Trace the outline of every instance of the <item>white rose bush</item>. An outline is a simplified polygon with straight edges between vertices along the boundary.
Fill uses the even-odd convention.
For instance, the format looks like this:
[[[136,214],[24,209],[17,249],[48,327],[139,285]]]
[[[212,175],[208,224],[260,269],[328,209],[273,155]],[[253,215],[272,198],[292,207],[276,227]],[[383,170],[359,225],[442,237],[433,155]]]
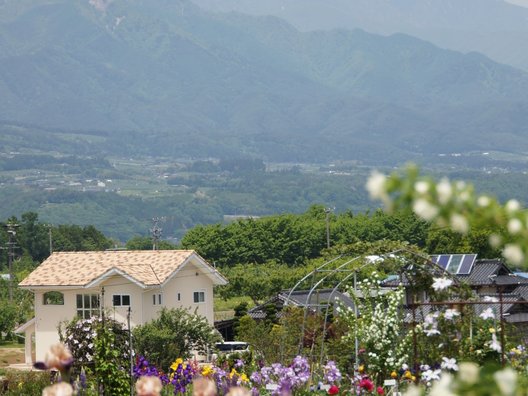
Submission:
[[[499,249],[506,260],[516,266],[525,266],[528,255],[528,214],[516,199],[512,199],[503,204],[499,203],[496,199],[485,194],[477,194],[472,185],[461,181],[454,181],[444,178],[437,182],[429,177],[421,176],[417,167],[410,164],[404,174],[395,172],[390,175],[385,175],[374,171],[367,182],[366,187],[372,199],[382,201],[385,210],[389,212],[404,210],[410,210],[422,219],[436,224],[440,227],[448,227],[461,234],[466,234],[472,229],[484,228],[498,230],[489,236],[489,244],[495,249]]]
[[[484,395],[525,395],[527,383],[527,356],[524,345],[513,347],[506,341],[507,352],[502,350],[504,342],[499,341],[501,336],[496,301],[490,298],[488,307],[484,307],[477,316],[472,309],[437,306],[424,316],[422,322],[416,326],[419,337],[421,358],[429,357],[434,367],[423,363],[415,374],[412,370],[404,371],[406,376],[422,387],[413,385],[406,389],[405,395],[463,395],[467,394]],[[448,228],[464,236],[472,230],[492,230],[487,241],[493,249],[500,251],[506,262],[517,267],[526,267],[528,254],[528,213],[517,200],[512,199],[503,204],[491,196],[476,193],[473,186],[462,181],[451,181],[446,178],[436,181],[430,177],[422,176],[416,166],[410,164],[404,172],[396,172],[389,175],[373,172],[366,185],[371,198],[382,202],[385,210],[389,212],[402,211],[411,211],[420,218],[441,228]],[[443,294],[443,301],[453,286],[452,280],[446,277],[434,279],[432,285],[433,293]],[[506,355],[509,367],[503,368],[497,363]],[[392,378],[399,378],[401,370],[392,372]]]

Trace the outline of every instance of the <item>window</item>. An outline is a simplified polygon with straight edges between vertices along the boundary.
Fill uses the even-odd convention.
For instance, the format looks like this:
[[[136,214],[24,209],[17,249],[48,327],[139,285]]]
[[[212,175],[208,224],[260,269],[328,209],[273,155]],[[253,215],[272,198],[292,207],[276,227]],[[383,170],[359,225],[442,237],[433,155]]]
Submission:
[[[77,294],[76,297],[77,314],[80,318],[87,319],[93,316],[99,315],[99,294]]]
[[[114,307],[119,306],[130,306],[130,295],[113,295],[113,305]]]
[[[162,294],[153,294],[152,299],[153,301],[153,305],[161,305],[162,303]]]
[[[201,303],[205,302],[205,293],[204,291],[200,291],[198,292],[194,292],[193,296],[194,300],[194,303]]]
[[[181,294],[179,293],[177,293],[177,300],[180,301],[181,301]]]
[[[63,293],[56,291],[51,291],[43,294],[43,304],[46,305],[64,305],[64,297]]]

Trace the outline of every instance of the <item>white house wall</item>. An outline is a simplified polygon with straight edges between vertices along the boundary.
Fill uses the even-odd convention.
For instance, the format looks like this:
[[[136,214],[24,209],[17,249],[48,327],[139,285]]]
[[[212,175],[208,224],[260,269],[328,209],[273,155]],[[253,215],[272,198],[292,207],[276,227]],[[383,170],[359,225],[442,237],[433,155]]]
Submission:
[[[174,278],[172,278],[164,288],[165,306],[169,308],[176,308],[180,307],[185,308],[202,316],[206,317],[210,324],[214,324],[214,318],[213,284],[210,278],[205,275],[198,266],[190,261],[183,269],[178,272]],[[205,301],[202,303],[195,303],[193,297],[195,292],[201,291],[205,292]],[[178,301],[178,293],[180,293],[180,301]]]
[[[143,313],[143,306],[142,302],[143,296],[143,289],[121,276],[117,275],[104,281],[99,289],[100,290],[104,289],[104,309],[108,316],[122,323],[126,326],[129,306],[113,306],[113,295],[130,295],[131,321],[131,326],[132,328],[142,323]]]
[[[131,327],[145,323],[155,318],[162,307],[173,308],[184,308],[203,316],[213,325],[214,321],[213,281],[202,272],[201,266],[189,261],[165,286],[143,289],[122,276],[116,275],[105,280],[99,286],[89,289],[79,289],[61,290],[57,289],[35,290],[35,351],[37,360],[43,360],[50,346],[59,342],[58,327],[59,323],[71,321],[77,315],[76,294],[100,294],[104,287],[104,301],[101,301],[101,306],[108,316],[126,325],[127,323],[128,306],[113,307],[113,294],[130,295],[131,321]],[[64,296],[64,305],[43,305],[43,294],[48,291],[61,291]],[[204,292],[205,301],[197,303],[194,302],[194,292]],[[158,294],[162,294],[162,305],[158,304]],[[153,294],[156,294],[156,305],[153,304]]]
[[[62,323],[71,321],[76,315],[76,295],[81,292],[78,290],[60,290],[64,296],[64,305],[47,305],[43,304],[43,296],[46,291],[59,291],[56,289],[49,290],[41,290],[35,291],[35,353],[37,361],[42,361],[51,345],[59,342],[58,326]],[[81,293],[91,293],[82,289]]]

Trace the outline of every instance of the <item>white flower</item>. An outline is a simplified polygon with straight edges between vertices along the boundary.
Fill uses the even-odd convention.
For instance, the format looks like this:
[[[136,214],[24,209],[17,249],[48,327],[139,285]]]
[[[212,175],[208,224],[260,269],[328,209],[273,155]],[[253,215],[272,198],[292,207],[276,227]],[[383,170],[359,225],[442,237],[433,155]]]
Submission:
[[[478,198],[477,201],[478,206],[482,207],[486,207],[490,205],[491,201],[489,197],[483,195]]]
[[[442,361],[441,365],[442,369],[457,371],[458,370],[458,366],[455,358],[452,358],[442,357]]]
[[[369,194],[372,199],[385,199],[386,197],[385,185],[387,178],[385,175],[377,171],[373,171],[368,179],[366,184],[366,188]]]
[[[437,184],[436,189],[438,196],[438,200],[440,204],[445,205],[450,199],[452,195],[452,188],[451,184],[447,178],[444,178]]]
[[[420,387],[416,386],[415,384],[411,384],[407,389],[404,394],[404,396],[421,396],[422,394]]]
[[[430,391],[429,396],[456,396],[456,394],[452,392],[451,388],[453,381],[453,376],[448,373],[443,373],[439,381],[435,382]]]
[[[470,197],[470,195],[469,191],[462,191],[459,195],[459,197],[460,201],[465,202],[469,201]]]
[[[463,181],[457,181],[456,184],[456,188],[460,191],[464,190],[466,187],[467,186],[465,182]]]
[[[484,296],[483,301],[488,302],[498,302],[498,299],[496,297],[488,296]]]
[[[507,396],[512,395],[515,393],[517,386],[517,373],[511,368],[509,367],[494,373],[494,378],[501,392],[501,394]]]
[[[427,369],[426,371],[422,372],[422,379],[427,382],[435,380],[436,381],[438,381],[440,378],[441,370],[438,369],[436,370]]]
[[[455,213],[451,215],[450,222],[451,227],[453,230],[463,234],[467,233],[469,229],[469,224],[466,218],[462,215]]]
[[[424,194],[428,192],[429,188],[429,183],[425,181],[419,181],[415,183],[414,187],[416,192],[423,195]]]
[[[498,248],[502,242],[502,239],[500,235],[496,234],[491,234],[489,237],[489,243],[492,248]]]
[[[485,320],[490,319],[494,319],[495,317],[494,313],[493,312],[492,308],[488,307],[487,309],[482,312],[479,316],[483,319]]]
[[[451,286],[453,282],[451,279],[445,278],[434,278],[434,281],[432,286],[435,291],[440,291],[445,289]]]
[[[499,353],[502,351],[501,345],[498,341],[495,333],[492,334],[492,339],[489,343],[489,348]]]
[[[439,209],[424,199],[417,199],[413,204],[413,212],[426,221],[430,221],[434,219],[438,215]]]
[[[476,383],[479,379],[479,367],[477,364],[470,362],[462,362],[459,366],[459,378],[464,382],[468,384],[472,384]]]
[[[448,320],[453,320],[454,318],[455,317],[460,315],[460,314],[457,310],[453,309],[447,309],[444,313],[444,318]]]
[[[515,244],[506,244],[504,248],[502,253],[505,258],[512,263],[516,265],[519,265],[523,263],[524,259],[524,254],[522,250],[519,245]]]
[[[437,334],[441,334],[439,330],[436,328],[428,328],[423,330],[427,337],[433,336],[433,335]]]
[[[519,201],[515,200],[516,199],[512,199],[508,201],[505,206],[506,211],[510,213],[520,210],[521,205],[520,205]]]
[[[518,233],[522,230],[523,226],[522,222],[519,219],[515,218],[514,218],[509,220],[507,225],[508,231],[509,233],[514,235]]]

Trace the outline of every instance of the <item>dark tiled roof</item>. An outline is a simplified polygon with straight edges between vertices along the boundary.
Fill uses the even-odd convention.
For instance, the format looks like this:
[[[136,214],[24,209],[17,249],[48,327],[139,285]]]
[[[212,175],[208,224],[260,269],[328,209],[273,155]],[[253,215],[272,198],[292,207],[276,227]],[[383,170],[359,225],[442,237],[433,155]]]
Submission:
[[[470,274],[466,276],[458,276],[467,282],[471,285],[479,285],[492,284],[492,276],[497,274],[503,265],[499,260],[477,260],[474,265],[472,269]]]
[[[528,284],[523,284],[525,285],[521,285],[515,288],[513,291],[514,294],[517,294],[524,299],[528,301]]]

